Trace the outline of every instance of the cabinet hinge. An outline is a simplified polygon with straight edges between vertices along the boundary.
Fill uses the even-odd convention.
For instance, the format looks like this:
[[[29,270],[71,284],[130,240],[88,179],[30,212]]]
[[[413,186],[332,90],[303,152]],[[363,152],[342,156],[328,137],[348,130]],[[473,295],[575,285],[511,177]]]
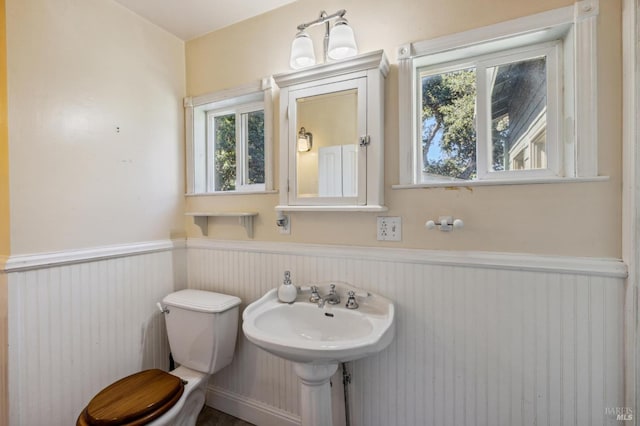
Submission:
[[[364,135],[366,136],[360,136],[359,139],[359,145],[362,146],[368,146],[370,143],[370,136],[368,135]]]

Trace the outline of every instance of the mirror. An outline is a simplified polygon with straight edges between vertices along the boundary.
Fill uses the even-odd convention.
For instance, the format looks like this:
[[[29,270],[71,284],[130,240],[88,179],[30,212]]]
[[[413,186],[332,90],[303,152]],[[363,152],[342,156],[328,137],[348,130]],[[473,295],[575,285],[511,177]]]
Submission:
[[[388,63],[383,51],[375,51],[336,63],[332,62],[274,76],[274,80],[280,89],[280,203],[275,208],[279,211],[385,211],[384,197],[384,80],[388,71]]]
[[[358,192],[358,98],[357,88],[337,92],[297,98],[296,103],[297,118],[296,157],[297,196],[301,198],[318,197],[356,197]]]

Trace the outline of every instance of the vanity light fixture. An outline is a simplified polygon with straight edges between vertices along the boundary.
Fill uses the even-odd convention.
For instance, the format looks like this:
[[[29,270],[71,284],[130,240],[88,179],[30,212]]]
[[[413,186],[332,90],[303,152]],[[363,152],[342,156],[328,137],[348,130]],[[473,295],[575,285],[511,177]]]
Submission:
[[[305,30],[300,30],[296,36],[292,44],[291,50],[290,67],[294,69],[302,68],[314,65],[316,62],[314,49],[312,41],[308,34]]]
[[[300,152],[307,152],[311,150],[312,146],[312,138],[313,138],[311,133],[306,131],[305,127],[301,127],[298,133],[297,142],[297,150]]]
[[[330,15],[328,15],[325,11],[321,11],[319,18],[313,21],[297,25],[298,32],[292,43],[291,49],[290,64],[291,68],[298,69],[310,66],[316,64],[315,54],[312,41],[306,29],[313,26],[321,24],[325,24],[324,47],[324,62],[327,63],[328,59],[339,60],[354,56],[358,53],[353,31],[344,17],[346,13],[346,9],[342,9]],[[337,20],[331,29],[330,22],[333,18]]]

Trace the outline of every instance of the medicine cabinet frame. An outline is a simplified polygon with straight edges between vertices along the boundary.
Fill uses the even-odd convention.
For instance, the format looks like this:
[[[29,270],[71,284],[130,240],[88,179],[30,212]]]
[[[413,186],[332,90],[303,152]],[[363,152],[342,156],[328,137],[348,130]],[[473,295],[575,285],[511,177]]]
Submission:
[[[279,161],[279,182],[280,198],[276,211],[385,211],[384,200],[384,90],[385,80],[389,70],[389,64],[383,50],[362,54],[348,60],[323,64],[296,71],[275,75],[273,79],[280,90],[279,121],[280,144]],[[358,191],[355,197],[298,197],[297,186],[297,139],[298,131],[296,99],[357,89],[358,141],[353,142],[357,144],[358,170]]]

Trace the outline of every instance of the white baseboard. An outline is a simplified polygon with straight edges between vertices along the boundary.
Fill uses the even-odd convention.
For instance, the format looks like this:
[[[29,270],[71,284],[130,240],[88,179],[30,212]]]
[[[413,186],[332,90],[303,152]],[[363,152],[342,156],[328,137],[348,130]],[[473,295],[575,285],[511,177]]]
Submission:
[[[259,426],[301,426],[301,421],[300,417],[283,410],[277,408],[232,392],[210,385],[207,389],[206,404],[216,409],[244,420]]]

